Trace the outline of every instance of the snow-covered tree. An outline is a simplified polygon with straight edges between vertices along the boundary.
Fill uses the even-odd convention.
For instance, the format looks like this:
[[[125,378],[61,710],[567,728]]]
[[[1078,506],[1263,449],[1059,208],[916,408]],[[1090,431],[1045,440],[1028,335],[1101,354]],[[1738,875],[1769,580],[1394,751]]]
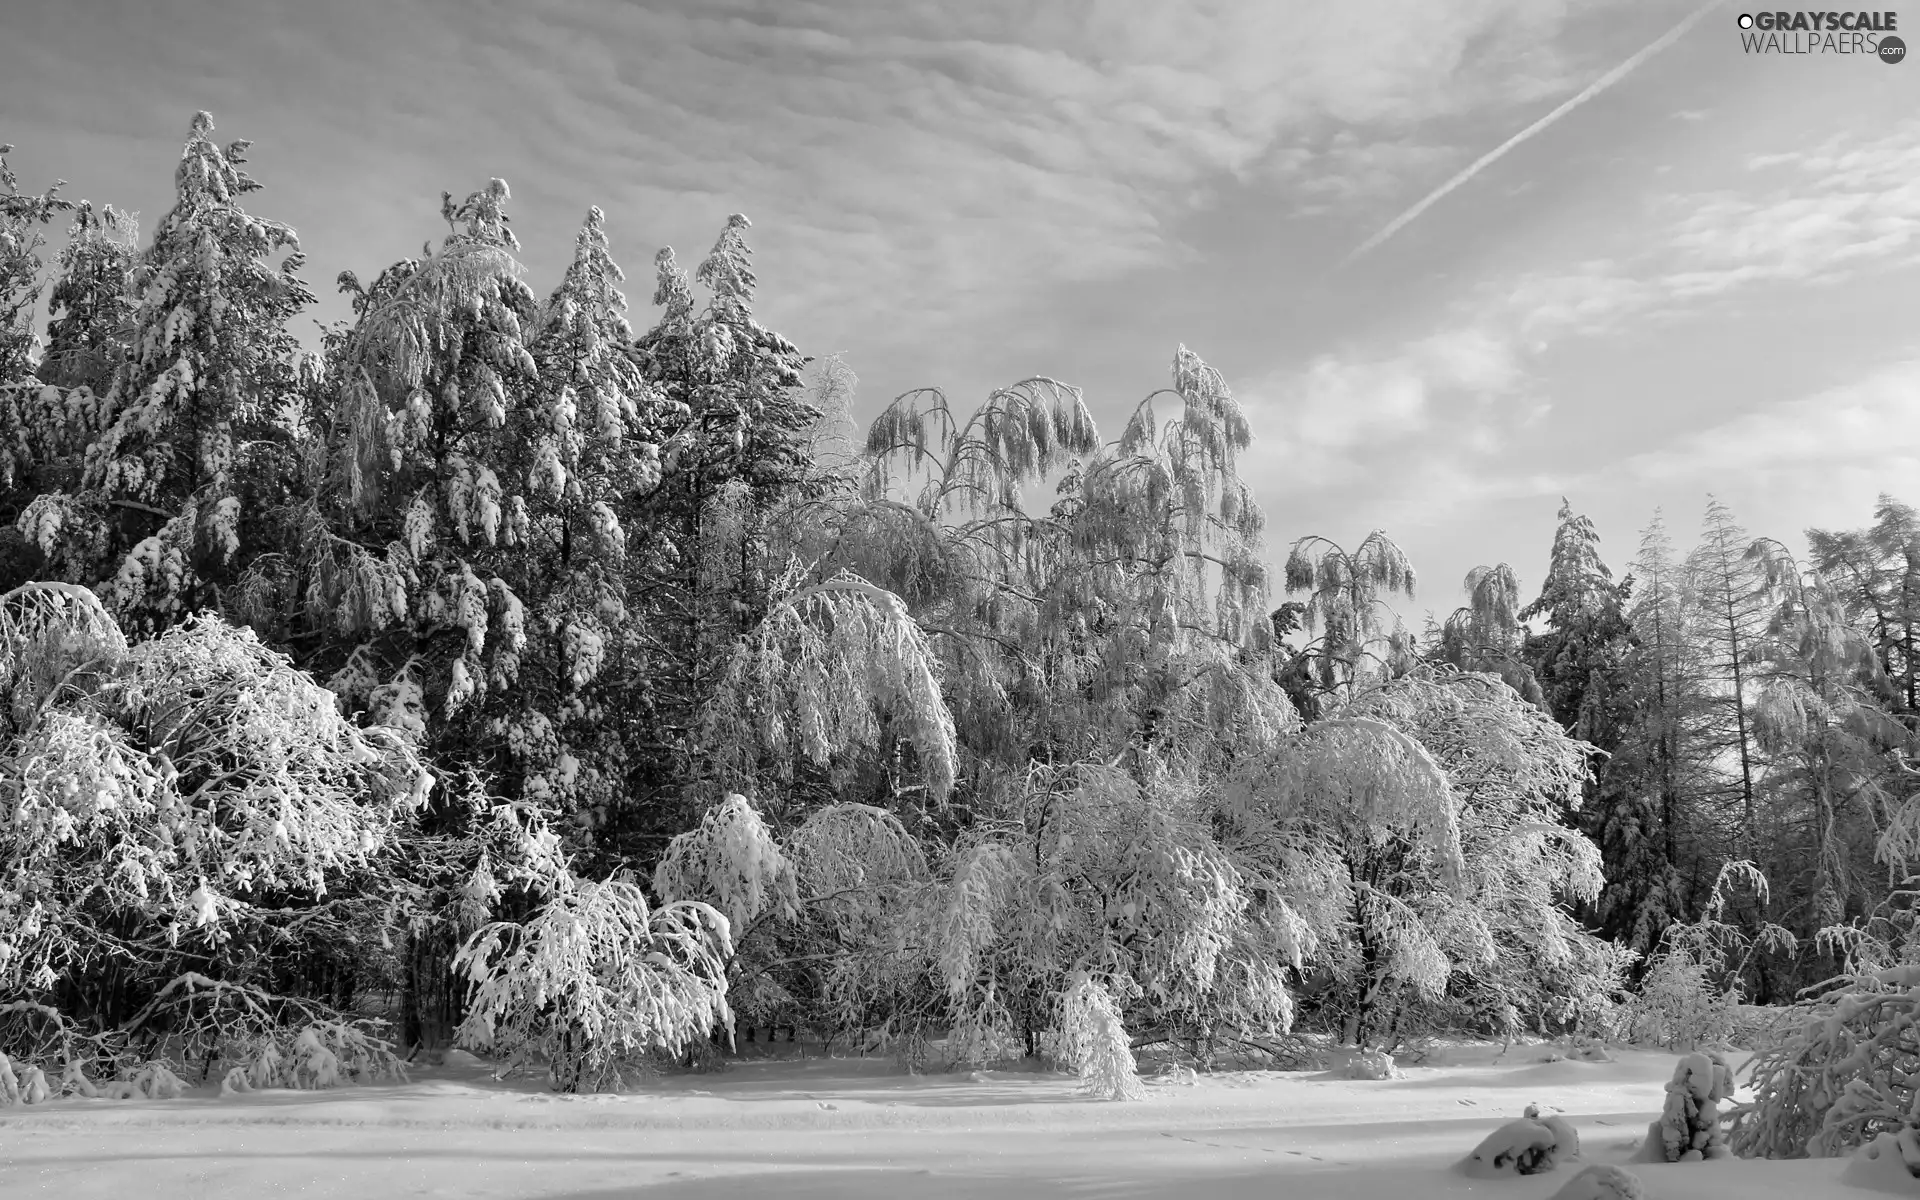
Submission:
[[[58,181],[42,193],[22,193],[6,157],[14,147],[0,144],[0,388],[22,382],[35,364],[36,334],[33,323],[34,309],[45,286],[44,263],[39,254],[46,244],[42,228],[73,205],[57,195],[65,181]]]
[[[1545,706],[1544,695],[1524,652],[1526,633],[1521,612],[1519,580],[1509,565],[1502,563],[1492,567],[1480,566],[1469,572],[1462,584],[1468,600],[1432,632],[1429,655],[1434,660],[1462,670],[1497,674],[1528,701]]]
[[[100,583],[111,605],[139,630],[159,630],[193,612],[218,608],[222,591],[264,547],[246,534],[267,509],[286,503],[286,480],[292,473],[290,410],[299,351],[285,324],[314,298],[297,274],[304,260],[291,227],[246,213],[239,200],[260,186],[242,169],[247,141],[221,148],[212,141],[212,120],[203,112],[195,117],[175,175],[176,202],[160,221],[131,283],[137,299],[126,357],[118,364],[104,402],[102,435],[88,446],[79,490],[40,495],[19,518],[19,525],[48,556],[49,565],[74,582]]]
[[[196,1070],[261,1049],[219,1037],[219,1006],[181,1009],[133,1045],[126,1038],[150,1026],[132,1020],[183,975],[217,976],[244,1007],[278,1003],[259,989],[283,964],[339,926],[380,910],[377,880],[397,832],[425,800],[433,779],[403,738],[390,728],[357,726],[339,715],[329,694],[246,631],[207,617],[180,623],[160,637],[131,646],[94,593],[74,585],[35,582],[0,596],[0,799],[9,815],[0,838],[0,991],[44,1005],[95,1038],[111,1030],[128,1052],[194,1054]],[[324,1006],[298,1005],[289,1020],[326,1021]]]
[[[1342,706],[1252,764],[1229,785],[1233,814],[1246,844],[1310,846],[1322,857],[1315,884],[1294,903],[1313,906],[1321,944],[1315,963],[1326,976],[1321,1007],[1344,1018],[1347,1040],[1369,1045],[1391,1037],[1399,1020],[1513,1030],[1582,1024],[1597,1015],[1581,1007],[1617,992],[1625,962],[1577,925],[1568,905],[1590,900],[1600,885],[1598,853],[1589,841],[1559,820],[1580,802],[1588,749],[1496,677],[1427,667],[1355,691]]]
[[[1413,665],[1414,640],[1389,603],[1394,595],[1412,599],[1417,577],[1403,551],[1381,530],[1374,530],[1351,553],[1328,539],[1313,535],[1296,541],[1285,563],[1285,590],[1306,595],[1297,610],[1297,621],[1309,640],[1290,662],[1291,691],[1308,700],[1312,717],[1337,705],[1347,691],[1366,682],[1401,674]]]

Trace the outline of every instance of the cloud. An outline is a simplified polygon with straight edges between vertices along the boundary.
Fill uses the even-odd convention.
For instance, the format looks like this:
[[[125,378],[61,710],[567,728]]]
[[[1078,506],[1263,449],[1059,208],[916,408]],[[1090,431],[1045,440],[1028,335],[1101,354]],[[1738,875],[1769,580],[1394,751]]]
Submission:
[[[1920,462],[1920,357],[1886,363],[1861,379],[1804,398],[1749,412],[1675,439],[1671,444],[1632,456],[1606,469],[1605,477],[1618,482],[1654,485],[1702,479],[1736,480],[1748,492],[1775,492],[1782,488],[1808,493],[1829,488],[1838,477],[1855,472],[1882,480],[1910,475]]]
[[[1485,326],[1465,325],[1416,340],[1391,357],[1376,359],[1329,354],[1316,357],[1303,369],[1270,378],[1242,390],[1242,401],[1262,435],[1256,449],[1264,491],[1285,494],[1358,484],[1388,475],[1390,491],[1406,486],[1405,472],[1427,457],[1443,457],[1455,446],[1479,454],[1495,453],[1504,443],[1504,428],[1539,415],[1539,406],[1517,404],[1525,380],[1522,360],[1513,340]]]
[[[1879,132],[1843,134],[1816,148],[1740,162],[1742,188],[1657,196],[1585,245],[1556,247],[1567,259],[1548,267],[1492,277],[1460,290],[1420,335],[1383,346],[1357,341],[1261,379],[1242,390],[1262,436],[1254,452],[1263,493],[1295,507],[1365,510],[1373,523],[1429,528],[1501,501],[1561,493],[1644,496],[1699,480],[1737,481],[1798,498],[1810,513],[1859,507],[1890,479],[1920,466],[1920,372],[1905,362],[1841,390],[1728,419],[1667,446],[1590,470],[1581,465],[1619,451],[1624,423],[1705,413],[1715,401],[1705,396],[1663,414],[1658,401],[1622,398],[1606,444],[1569,445],[1566,430],[1594,430],[1593,414],[1577,405],[1557,416],[1549,401],[1570,386],[1548,368],[1549,354],[1572,345],[1607,346],[1628,338],[1645,347],[1708,315],[1724,299],[1766,288],[1817,286],[1912,264],[1920,225],[1920,121]],[[1822,479],[1848,502],[1827,504]],[[1770,498],[1764,511],[1785,513]]]
[[[1869,270],[1920,262],[1920,121],[1910,119],[1875,137],[1853,132],[1836,135],[1818,149],[1752,157],[1746,165],[1753,184],[1747,188],[1670,200],[1664,207],[1678,218],[1666,244],[1680,264],[1659,280],[1664,290],[1682,297],[1706,297],[1762,281],[1838,282]]]
[[[101,130],[155,130],[157,160],[195,107],[212,107],[224,134],[254,138],[268,191],[258,205],[297,224],[322,275],[412,248],[434,232],[434,196],[503,174],[513,185],[530,267],[553,275],[588,203],[605,206],[621,256],[641,264],[659,242],[696,237],[682,257],[697,254],[734,208],[756,218],[756,245],[781,265],[780,309],[836,345],[876,327],[921,344],[1054,286],[1094,283],[1192,259],[1173,227],[1211,203],[1220,185],[1301,165],[1304,203],[1325,206],[1387,191],[1395,177],[1435,162],[1416,130],[1433,121],[1506,108],[1563,90],[1573,68],[1557,41],[1573,7],[1567,0],[1466,0],[1445,7],[1402,0],[1355,0],[1339,5],[1221,0],[1197,12],[1144,0],[1111,0],[1043,10],[1006,0],[956,6],[924,0],[667,0],[348,0],[326,5],[257,0],[242,19],[218,4],[154,0],[126,13],[97,0],[76,0],[10,29],[0,59],[15,120]],[[72,99],[71,78],[93,81]],[[96,137],[86,157],[107,158]]]
[[[1719,4],[1719,0],[1710,0],[1664,33],[1545,114],[1476,159],[1419,200],[1350,252],[1345,261],[1357,259],[1383,243],[1430,208],[1523,143],[1545,131],[1569,113],[1615,86],[1641,64],[1678,40]]]

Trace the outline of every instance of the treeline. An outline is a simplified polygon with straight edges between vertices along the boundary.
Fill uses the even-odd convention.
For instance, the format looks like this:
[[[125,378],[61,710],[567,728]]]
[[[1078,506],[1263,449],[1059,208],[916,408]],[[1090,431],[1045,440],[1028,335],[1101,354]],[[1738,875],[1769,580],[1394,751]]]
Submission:
[[[599,209],[589,211],[562,279],[542,293],[525,283],[501,181],[441,207],[442,241],[364,281],[340,274],[353,314],[307,353],[288,328],[315,300],[293,230],[246,211],[245,142],[219,147],[201,113],[182,151],[175,203],[144,243],[125,213],[21,190],[0,157],[0,675],[8,700],[0,749],[0,1052],[69,1078],[282,1080],[318,1046],[349,1074],[394,1066],[367,1013],[390,1012],[403,1052],[465,1044],[549,1069],[560,1088],[601,1087],[646,1054],[707,1055],[728,1028],[794,1024],[919,1064],[936,1034],[956,1062],[1043,1053],[1118,1096],[1133,1090],[1134,1047],[1286,1057],[1303,1027],[1379,1047],[1431,1030],[1605,1032],[1618,1027],[1641,956],[1713,964],[1714,993],[1737,974],[1765,999],[1820,971],[1807,956],[1898,956],[1906,928],[1886,871],[1913,848],[1903,801],[1914,706],[1915,517],[1889,500],[1870,532],[1814,536],[1813,562],[1749,539],[1716,507],[1701,547],[1681,561],[1651,532],[1628,580],[1613,581],[1588,523],[1565,511],[1547,584],[1530,605],[1507,567],[1474,572],[1468,605],[1417,640],[1390,613],[1415,573],[1383,534],[1351,550],[1305,538],[1270,580],[1261,511],[1237,470],[1253,434],[1221,376],[1188,350],[1108,441],[1071,386],[1029,378],[961,411],[932,388],[897,398],[857,437],[851,372],[760,325],[745,217],[734,216],[690,277],[667,249],[656,256],[651,324],[635,331]],[[1774,884],[1771,896],[1722,886],[1749,860]]]

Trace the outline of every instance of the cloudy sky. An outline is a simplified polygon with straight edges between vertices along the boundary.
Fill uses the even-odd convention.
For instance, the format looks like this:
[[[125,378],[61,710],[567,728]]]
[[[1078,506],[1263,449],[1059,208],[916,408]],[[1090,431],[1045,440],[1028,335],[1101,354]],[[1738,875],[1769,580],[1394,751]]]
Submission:
[[[1747,57],[1726,4],[1354,260],[1349,255],[1449,178],[1656,42],[1698,8],[1691,0],[1278,0],[1010,2],[979,0],[8,0],[0,20],[0,134],[26,187],[63,175],[70,194],[159,215],[191,113],[210,109],[222,138],[252,139],[253,210],[299,228],[316,285],[347,267],[367,275],[440,233],[437,197],[504,176],[536,289],[554,280],[585,208],[602,205],[641,306],[655,248],[697,261],[734,210],[753,218],[763,318],[813,355],[844,351],[860,377],[863,415],[910,386],[941,385],[961,404],[1032,373],[1080,384],[1105,428],[1164,380],[1181,341],[1223,371],[1249,409],[1257,437],[1249,472],[1267,509],[1275,556],[1308,532],[1350,543],[1379,526],[1405,545],[1423,576],[1421,608],[1451,609],[1470,566],[1506,560],[1537,587],[1561,494],[1594,519],[1618,568],[1657,505],[1684,546],[1713,491],[1753,530],[1796,541],[1803,527],[1865,525],[1877,491],[1920,497],[1920,66],[1849,57]]]

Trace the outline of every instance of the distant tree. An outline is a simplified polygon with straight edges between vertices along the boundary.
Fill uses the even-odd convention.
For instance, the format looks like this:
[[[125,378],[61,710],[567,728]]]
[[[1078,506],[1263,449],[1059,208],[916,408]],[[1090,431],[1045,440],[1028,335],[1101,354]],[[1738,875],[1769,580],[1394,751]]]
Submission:
[[[1920,513],[1884,493],[1876,503],[1874,524],[1865,529],[1841,532],[1807,530],[1812,556],[1811,563],[1844,606],[1851,621],[1864,630],[1873,644],[1884,674],[1895,685],[1894,709],[1910,727],[1920,726]]]
[[[1751,726],[1751,708],[1756,699],[1756,683],[1750,660],[1755,644],[1763,638],[1768,620],[1769,601],[1764,575],[1747,552],[1752,540],[1722,503],[1709,499],[1702,539],[1686,560],[1686,585],[1698,618],[1694,626],[1704,666],[1720,686],[1707,692],[1702,700],[1713,722],[1703,733],[1712,737],[1712,753],[1724,752],[1731,762],[1730,798],[1733,805],[1733,857],[1752,860],[1757,842],[1757,798],[1761,768]]]
[[[1413,599],[1416,576],[1403,551],[1381,531],[1375,529],[1351,553],[1325,538],[1313,536],[1296,541],[1285,564],[1285,583],[1288,593],[1304,593],[1299,622],[1310,640],[1292,659],[1300,676],[1289,688],[1290,692],[1304,687],[1317,697],[1311,717],[1358,684],[1404,673],[1414,663],[1414,640],[1388,602],[1393,595]]]
[[[1658,512],[1641,538],[1633,574],[1637,586],[1625,612],[1634,634],[1622,665],[1623,701],[1631,718],[1619,727],[1611,755],[1601,770],[1596,837],[1613,872],[1596,911],[1601,926],[1643,953],[1651,953],[1667,924],[1690,917],[1694,894],[1703,892],[1718,875],[1717,847],[1703,832],[1703,802],[1713,781],[1711,755],[1701,749],[1707,685],[1692,632],[1697,618],[1683,585],[1683,573]]]
[[[1509,565],[1503,563],[1492,567],[1479,566],[1470,571],[1462,584],[1470,602],[1450,615],[1433,637],[1427,654],[1434,660],[1464,670],[1498,675],[1528,702],[1546,706],[1538,679],[1524,653],[1526,631],[1521,614],[1519,581]]]
[[[1885,894],[1885,880],[1875,861],[1884,816],[1900,808],[1907,784],[1896,763],[1913,748],[1912,734],[1883,704],[1891,692],[1870,634],[1852,623],[1842,593],[1817,572],[1804,569],[1781,543],[1761,538],[1748,551],[1763,566],[1774,606],[1765,634],[1748,649],[1755,697],[1752,723],[1757,748],[1768,760],[1762,783],[1765,858],[1776,893],[1783,893],[1792,909],[1786,919],[1802,937],[1872,914]]]
[[[5,156],[13,151],[12,145],[0,145],[0,387],[11,386],[25,379],[35,365],[36,336],[32,317],[45,283],[40,252],[46,244],[42,228],[74,205],[57,195],[65,181],[57,181],[42,194],[22,193]]]

